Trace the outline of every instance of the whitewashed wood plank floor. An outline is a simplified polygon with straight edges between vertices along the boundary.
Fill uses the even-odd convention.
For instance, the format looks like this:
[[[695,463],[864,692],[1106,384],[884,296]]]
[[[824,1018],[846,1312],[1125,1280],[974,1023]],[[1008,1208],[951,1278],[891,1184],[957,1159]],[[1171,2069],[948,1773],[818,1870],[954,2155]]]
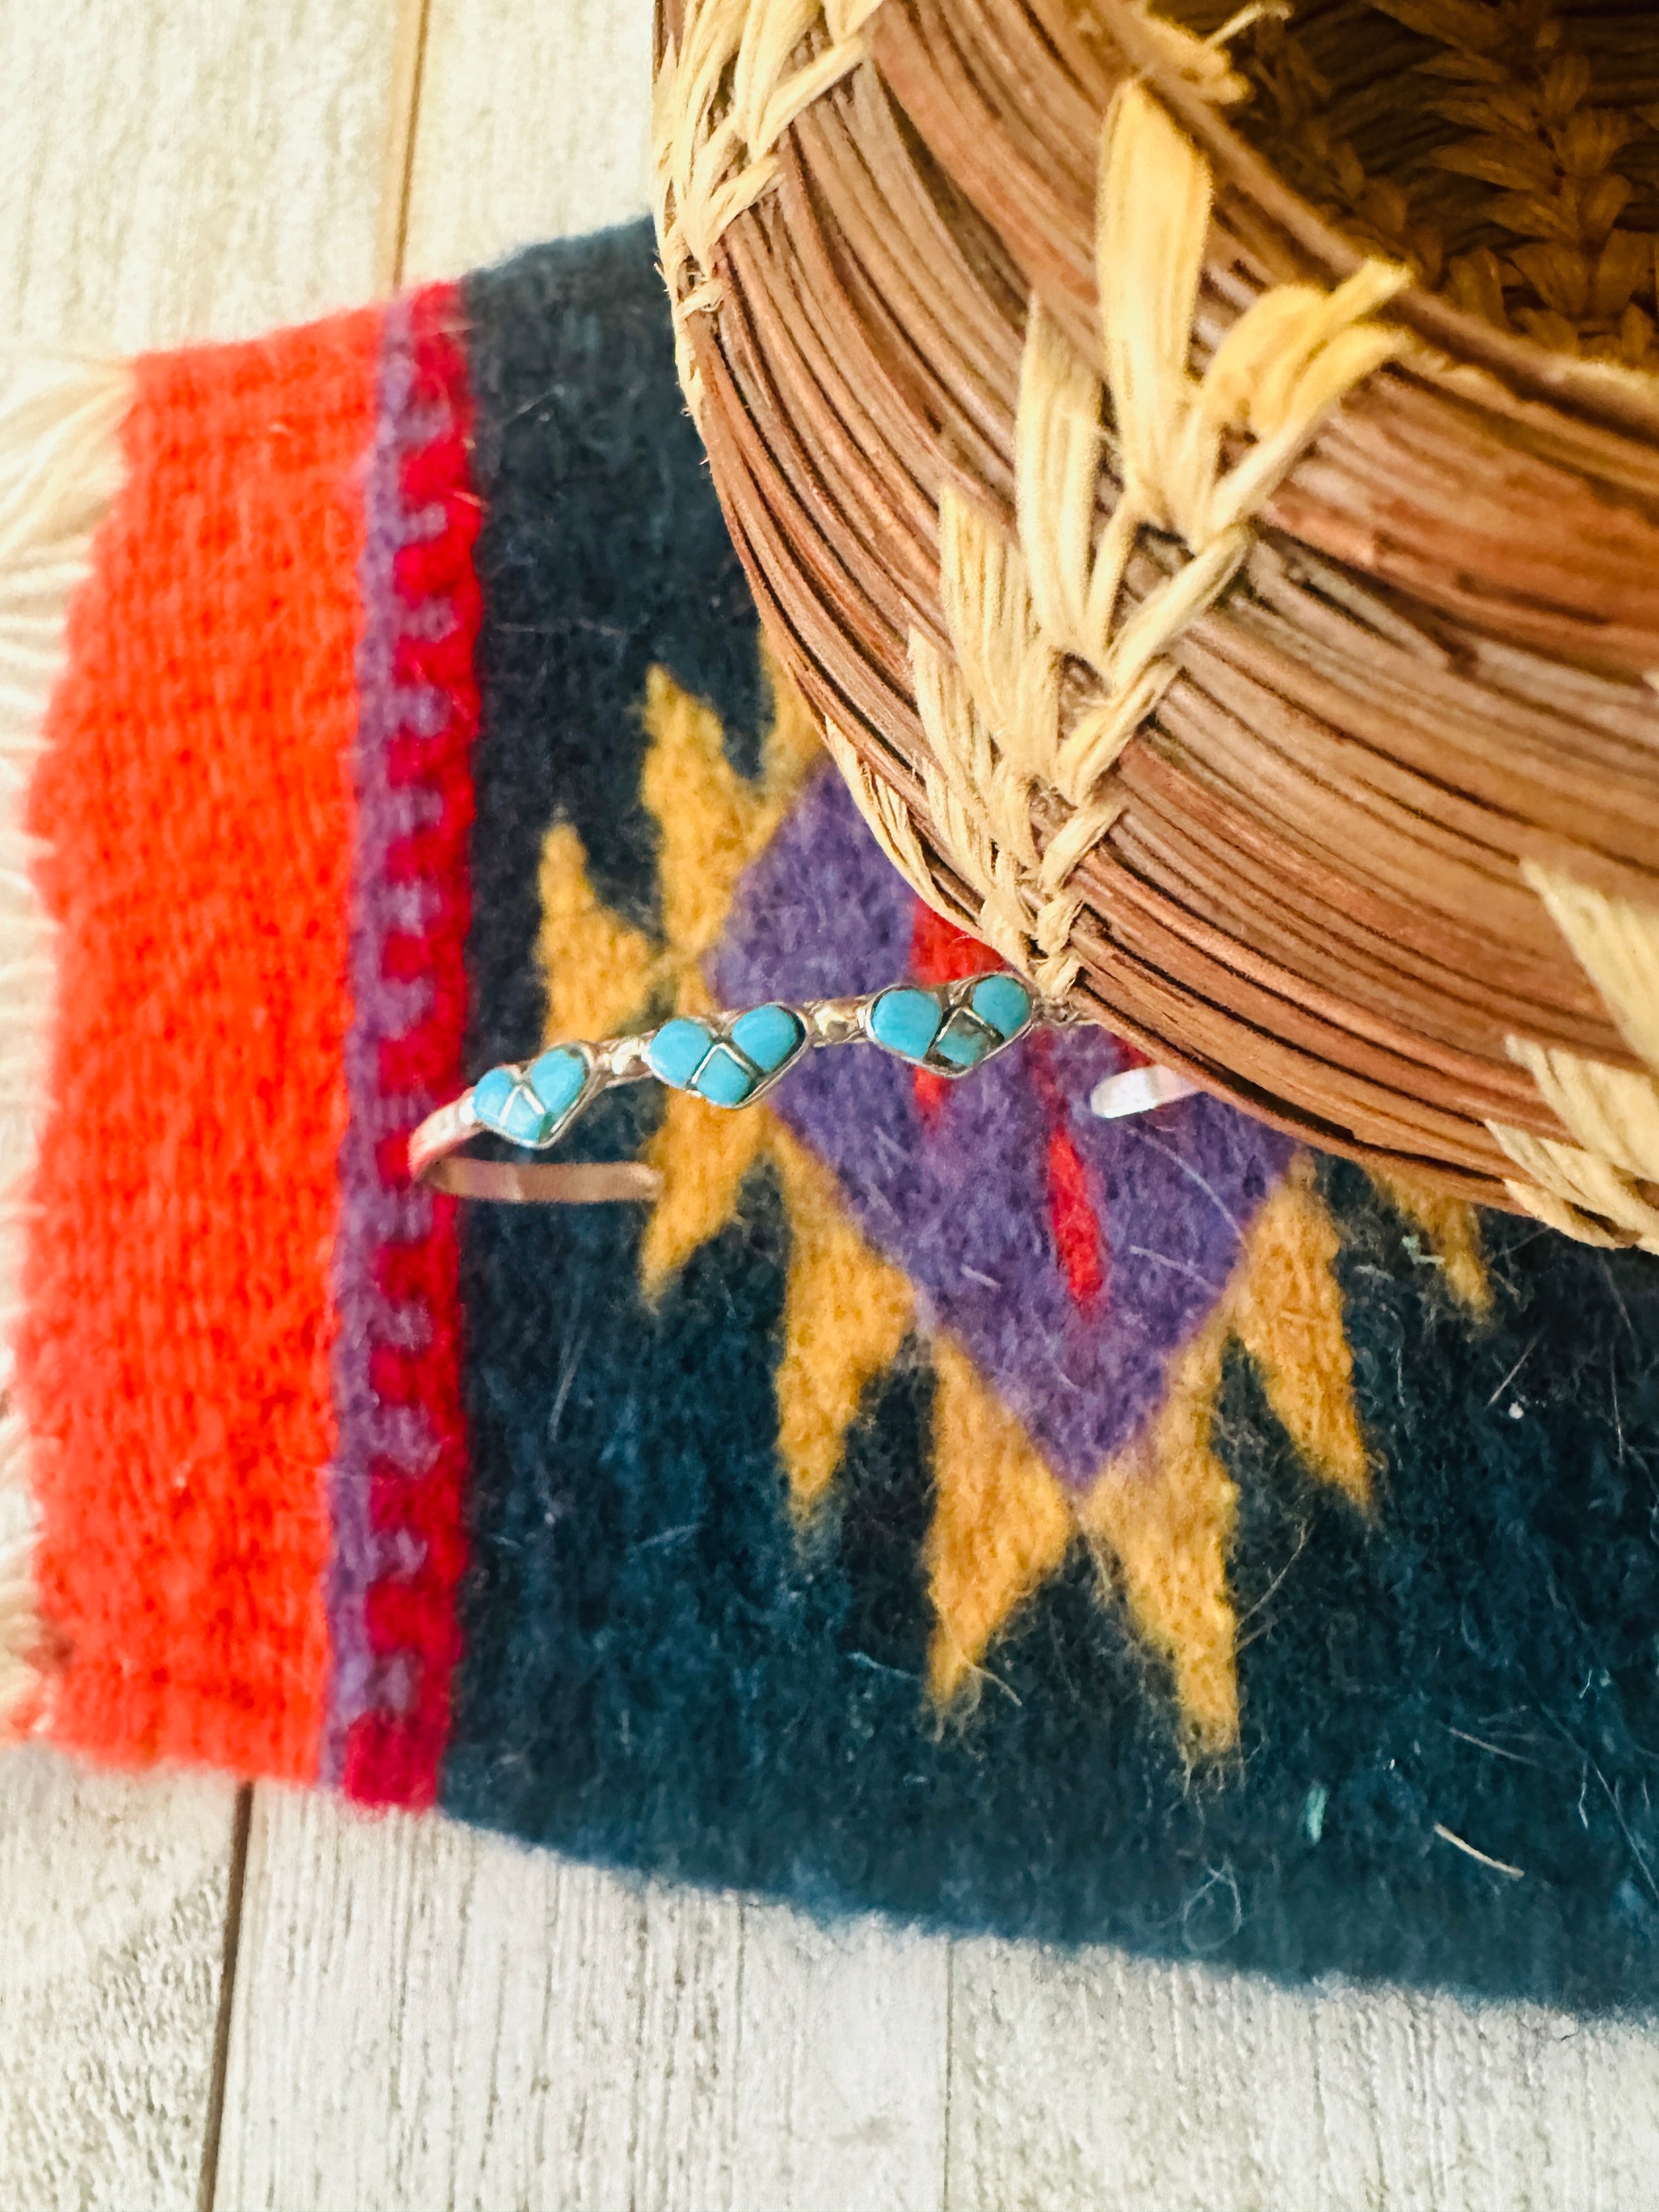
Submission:
[[[1301,2207],[1633,2212],[1659,2199],[1659,2041],[1644,2029],[1398,1993],[1281,1992],[1255,1981],[1001,1943],[904,1937],[870,1923],[826,1932],[779,1908],[635,1886],[435,1820],[368,1820],[325,1800],[264,1787],[242,1797],[217,1778],[82,1776],[44,1753],[0,1765],[0,2206],[337,2212],[670,2208],[670,2212],[1297,2212]],[[116,349],[246,331],[364,297],[392,277],[450,275],[526,241],[642,211],[648,0],[0,0],[0,332]]]

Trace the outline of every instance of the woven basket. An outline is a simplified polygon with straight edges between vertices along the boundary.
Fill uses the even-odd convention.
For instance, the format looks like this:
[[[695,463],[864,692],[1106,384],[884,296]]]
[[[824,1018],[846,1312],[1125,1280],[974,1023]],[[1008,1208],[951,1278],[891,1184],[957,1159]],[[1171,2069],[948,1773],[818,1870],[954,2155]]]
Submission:
[[[1249,1109],[1316,1142],[1602,1243],[1659,1242],[1659,425],[1654,234],[1659,225],[1659,12],[1528,0],[1342,0],[1227,22],[1194,5],[1177,22],[1108,0],[671,0],[659,20],[654,143],[659,229],[685,389],[767,624],[878,839],[921,893],[1056,994]]]

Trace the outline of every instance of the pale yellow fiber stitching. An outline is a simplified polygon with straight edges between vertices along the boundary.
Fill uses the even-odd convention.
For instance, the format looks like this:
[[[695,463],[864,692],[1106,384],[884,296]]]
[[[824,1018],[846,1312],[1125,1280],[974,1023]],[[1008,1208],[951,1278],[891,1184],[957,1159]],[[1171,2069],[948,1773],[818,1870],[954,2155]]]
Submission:
[[[955,664],[919,631],[909,639],[918,707],[933,757],[924,774],[930,810],[950,860],[981,903],[974,922],[986,939],[1056,996],[1070,988],[1080,964],[1070,939],[1082,904],[1069,879],[1121,811],[1109,774],[1176,672],[1169,651],[1186,627],[1224,591],[1251,547],[1253,521],[1345,395],[1409,342],[1369,318],[1410,281],[1404,266],[1368,260],[1334,293],[1295,283],[1267,291],[1233,325],[1200,380],[1188,368],[1212,195],[1207,163],[1144,85],[1128,83],[1115,96],[1103,136],[1097,247],[1104,376],[1079,357],[1037,299],[1030,309],[1016,421],[1017,547],[951,487],[940,508],[941,599]],[[1140,532],[1148,528],[1179,540],[1188,556],[1120,627],[1115,619],[1127,566]],[[1034,848],[1030,801],[1040,787],[1060,796],[1068,817],[1039,855]],[[1067,658],[1091,673],[1094,695],[1062,732],[1062,672]],[[1099,473],[1108,436],[1121,491],[1106,528],[1096,536]]]
[[[1583,1241],[1601,1244],[1633,1243],[1659,1254],[1659,1212],[1647,1194],[1659,1183],[1659,1084],[1652,1074],[1618,1067],[1525,1039],[1510,1037],[1510,1055],[1531,1073],[1540,1095],[1577,1143],[1543,1139],[1494,1121],[1488,1127],[1527,1178],[1509,1182],[1510,1194],[1529,1212]],[[1659,908],[1599,890],[1561,869],[1526,860],[1521,866],[1524,881],[1538,895],[1600,993],[1627,1045],[1653,1069],[1659,1070]]]
[[[1601,994],[1628,1046],[1650,1066],[1659,1070],[1659,907],[1599,892],[1565,872],[1527,860],[1521,864],[1523,880],[1539,896]]]
[[[1577,1146],[1536,1136],[1495,1121],[1488,1125],[1510,1158],[1522,1169],[1528,1181],[1510,1180],[1505,1186],[1526,1209],[1582,1241],[1603,1245],[1635,1243],[1646,1251],[1659,1253],[1659,1213],[1613,1164]],[[1604,1223],[1613,1223],[1616,1234],[1607,1234]],[[1540,1204],[1540,1194],[1557,1204]]]
[[[862,29],[880,0],[689,0],[680,40],[666,46],[653,86],[652,126],[654,216],[663,268],[674,309],[679,376],[695,414],[702,400],[684,327],[689,315],[719,307],[723,290],[713,270],[715,249],[726,228],[759,198],[777,175],[776,142],[803,109],[836,84],[866,57]],[[830,41],[817,56],[792,69],[791,59],[804,38],[822,20]]]
[[[826,744],[864,818],[885,856],[926,902],[958,925],[971,926],[973,916],[950,903],[936,882],[912,817],[899,793],[872,774],[843,732],[828,720],[823,728]]]
[[[1583,1147],[1626,1174],[1659,1186],[1659,1086],[1650,1076],[1512,1036],[1507,1041],[1510,1056],[1530,1072],[1544,1099]]]

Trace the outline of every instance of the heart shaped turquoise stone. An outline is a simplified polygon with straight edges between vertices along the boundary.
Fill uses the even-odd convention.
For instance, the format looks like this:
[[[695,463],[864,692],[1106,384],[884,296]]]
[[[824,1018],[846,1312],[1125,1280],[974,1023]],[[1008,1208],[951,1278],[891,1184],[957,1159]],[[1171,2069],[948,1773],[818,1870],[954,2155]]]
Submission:
[[[869,1021],[870,1035],[885,1049],[917,1064],[925,1061],[945,1017],[942,994],[912,986],[895,987],[882,993],[871,1009]]]
[[[690,1017],[678,1017],[662,1026],[647,1051],[647,1064],[660,1080],[724,1107],[741,1106],[751,1097],[763,1082],[781,1070],[805,1045],[805,1030],[799,1017],[785,1006],[769,1004],[747,1011],[732,1023],[728,1039],[722,1039],[709,1024]]]

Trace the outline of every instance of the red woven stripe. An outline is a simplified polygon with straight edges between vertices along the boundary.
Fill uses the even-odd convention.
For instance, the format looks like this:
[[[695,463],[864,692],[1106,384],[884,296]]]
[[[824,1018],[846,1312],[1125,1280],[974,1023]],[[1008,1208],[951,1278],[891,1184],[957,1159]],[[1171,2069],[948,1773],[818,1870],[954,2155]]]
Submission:
[[[410,507],[441,506],[442,531],[398,554],[395,586],[412,616],[446,605],[453,618],[438,639],[405,635],[397,650],[398,681],[435,687],[447,710],[439,732],[397,738],[389,754],[393,786],[422,790],[434,818],[404,839],[388,860],[391,878],[425,887],[422,933],[387,939],[382,969],[390,978],[424,977],[430,994],[422,1018],[382,1052],[382,1092],[443,1099],[460,1088],[467,1006],[464,954],[470,921],[469,842],[473,814],[471,759],[480,712],[473,660],[482,606],[471,558],[482,515],[469,465],[471,403],[454,289],[437,286],[412,301],[416,404],[428,400],[449,422],[444,432],[404,459],[401,488]],[[455,1601],[466,1557],[463,1510],[468,1460],[463,1403],[457,1209],[453,1200],[438,1199],[429,1235],[383,1252],[379,1274],[388,1298],[422,1308],[431,1319],[430,1340],[418,1351],[380,1347],[372,1364],[374,1387],[384,1406],[416,1408],[434,1455],[421,1474],[383,1463],[372,1474],[371,1510],[377,1531],[416,1540],[386,1547],[397,1561],[367,1594],[366,1624],[371,1648],[403,1688],[397,1710],[372,1711],[354,1722],[347,1741],[343,1784],[357,1799],[422,1807],[434,1801],[450,1723],[452,1674],[460,1652]],[[389,1181],[406,1175],[401,1137],[380,1146],[380,1170]]]
[[[1054,1070],[1054,1034],[1039,1029],[1030,1039],[1030,1063],[1033,1080],[1050,1122],[1046,1161],[1050,1226],[1057,1257],[1073,1300],[1085,1311],[1096,1306],[1106,1286],[1109,1251],[1085,1164],[1071,1131],[1068,1104]]]

